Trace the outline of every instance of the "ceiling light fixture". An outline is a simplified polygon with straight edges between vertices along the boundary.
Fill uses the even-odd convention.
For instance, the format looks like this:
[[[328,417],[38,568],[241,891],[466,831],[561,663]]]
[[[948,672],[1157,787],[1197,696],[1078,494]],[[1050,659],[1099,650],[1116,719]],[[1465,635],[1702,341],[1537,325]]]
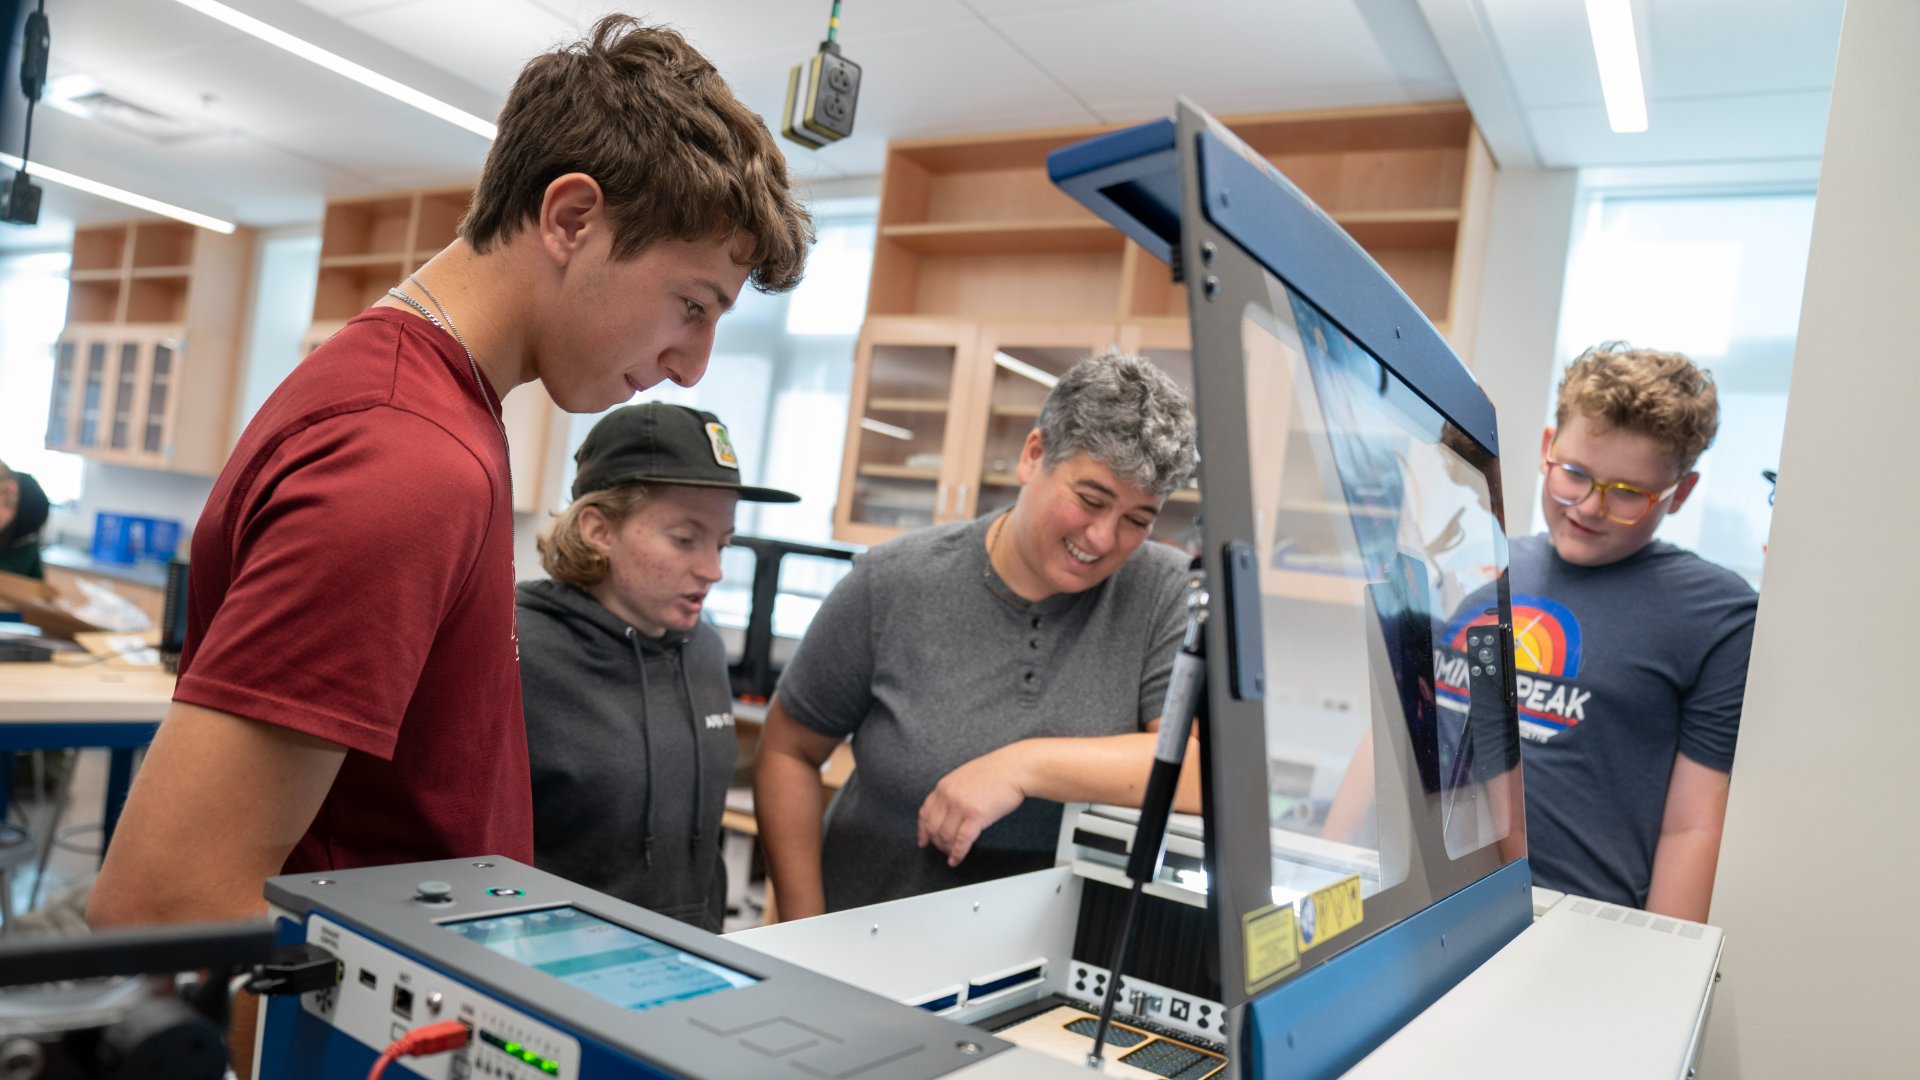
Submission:
[[[121,203],[223,234],[232,234],[236,228],[234,223],[203,214],[66,172],[35,161],[25,167],[30,176]],[[0,152],[0,166],[19,170],[24,164],[16,157]]]
[[[491,140],[497,137],[497,126],[490,122],[245,14],[217,0],[175,0],[180,3],[243,32],[409,105]]]
[[[1610,128],[1617,133],[1635,133],[1647,131],[1647,112],[1630,0],[1586,0],[1586,7]]]

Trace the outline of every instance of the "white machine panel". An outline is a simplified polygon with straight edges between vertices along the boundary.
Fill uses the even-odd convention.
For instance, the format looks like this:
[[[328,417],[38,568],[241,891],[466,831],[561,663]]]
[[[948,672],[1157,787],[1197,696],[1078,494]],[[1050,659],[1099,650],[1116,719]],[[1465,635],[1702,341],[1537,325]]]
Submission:
[[[1067,989],[1066,967],[1070,964],[1080,885],[1068,867],[1050,869],[798,921],[737,932],[729,940],[896,1000],[963,1021]],[[933,1008],[950,997],[956,998],[950,1007]]]
[[[1570,895],[1348,1073],[1347,1080],[1393,1080],[1413,1076],[1437,1080],[1537,1080],[1607,1080],[1687,1076],[1695,1060],[1723,942],[1720,929]]]

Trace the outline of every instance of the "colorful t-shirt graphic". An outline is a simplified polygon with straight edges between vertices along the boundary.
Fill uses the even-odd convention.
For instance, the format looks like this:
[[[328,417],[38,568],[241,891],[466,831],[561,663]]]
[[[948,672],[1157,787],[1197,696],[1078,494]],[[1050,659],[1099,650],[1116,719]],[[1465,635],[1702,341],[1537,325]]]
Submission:
[[[1546,742],[1584,720],[1594,691],[1580,688],[1575,681],[1581,674],[1582,631],[1578,619],[1568,608],[1549,597],[1517,593],[1512,596],[1514,636],[1514,669],[1521,736],[1533,742]],[[1439,694],[1464,706],[1468,700],[1469,663],[1466,640],[1468,628],[1493,624],[1494,616],[1484,614],[1460,619],[1448,628],[1445,641],[1452,654],[1440,659]]]

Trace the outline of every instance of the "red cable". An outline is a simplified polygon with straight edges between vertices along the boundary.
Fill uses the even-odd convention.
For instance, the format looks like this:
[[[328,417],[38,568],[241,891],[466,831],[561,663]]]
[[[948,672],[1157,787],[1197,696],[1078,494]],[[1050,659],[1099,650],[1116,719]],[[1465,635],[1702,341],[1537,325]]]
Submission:
[[[467,1045],[471,1037],[471,1030],[465,1022],[454,1020],[427,1025],[408,1032],[388,1046],[375,1062],[365,1080],[379,1080],[387,1066],[402,1057],[432,1055],[459,1049]]]

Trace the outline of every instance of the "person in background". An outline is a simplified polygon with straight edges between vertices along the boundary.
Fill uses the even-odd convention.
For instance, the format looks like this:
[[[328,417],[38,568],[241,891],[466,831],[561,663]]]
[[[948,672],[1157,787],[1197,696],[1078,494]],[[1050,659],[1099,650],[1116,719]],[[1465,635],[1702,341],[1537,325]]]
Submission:
[[[1186,399],[1168,376],[1143,358],[1112,353],[1076,364],[1049,393],[1016,467],[1021,492],[1008,512],[913,532],[866,552],[822,605],[769,703],[756,775],[756,811],[781,916],[790,920],[1051,866],[1064,802],[1091,801],[1139,805],[1149,773],[1158,718],[1184,625],[1188,558],[1169,546],[1145,543],[1164,500],[1183,483],[1196,464],[1194,424]],[[839,742],[852,735],[857,766],[821,824],[821,767]],[[1180,809],[1198,809],[1197,753],[1190,753],[1180,790]]]
[[[32,475],[13,471],[0,461],[0,571],[36,579],[45,577],[40,554],[41,534],[49,513],[49,501]]]
[[[533,861],[533,817],[514,628],[513,493],[501,396],[534,379],[568,412],[599,413],[664,380],[691,386],[704,374],[718,321],[747,282],[774,293],[798,284],[812,230],[767,127],[678,33],[609,14],[582,41],[531,59],[513,86],[456,240],[301,362],[254,416],[217,481],[193,535],[189,623],[174,701],[140,770],[88,906],[93,925],[229,920],[263,913],[263,881],[271,875],[490,854]],[[237,1073],[248,1076],[254,1007],[242,998],[230,1047]]]
[[[724,644],[700,615],[709,590],[721,579],[721,553],[732,537],[737,502],[798,502],[792,493],[743,485],[727,430],[714,414],[676,405],[649,403],[616,409],[598,422],[577,451],[572,503],[537,539],[542,563],[551,578],[519,584],[520,669],[533,788],[535,864],[560,876],[717,933],[722,928],[726,889],[719,824],[738,752]]]
[[[1512,542],[1509,569],[1514,617],[1529,855],[1537,885],[1700,922],[1707,918],[1728,794],[1757,605],[1755,590],[1736,574],[1653,536],[1663,521],[1684,505],[1700,478],[1694,466],[1718,430],[1717,394],[1712,376],[1682,355],[1609,342],[1588,350],[1568,368],[1560,385],[1554,425],[1542,433],[1544,533]]]

